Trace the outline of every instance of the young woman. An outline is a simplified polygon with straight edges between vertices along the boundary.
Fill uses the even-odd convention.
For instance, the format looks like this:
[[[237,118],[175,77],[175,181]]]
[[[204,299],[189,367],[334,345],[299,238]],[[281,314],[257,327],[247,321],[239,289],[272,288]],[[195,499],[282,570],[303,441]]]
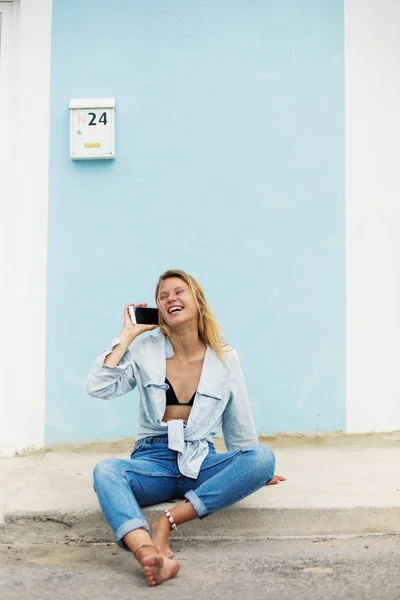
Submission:
[[[272,451],[258,442],[237,352],[223,343],[221,330],[213,315],[200,285],[187,273],[169,270],[160,277],[156,290],[156,297],[160,318],[160,331],[137,339],[142,333],[156,329],[155,325],[133,325],[129,315],[129,306],[125,308],[123,328],[118,338],[97,359],[91,369],[87,383],[87,391],[92,396],[108,399],[122,395],[137,387],[140,395],[140,423],[136,443],[130,459],[110,459],[100,462],[94,469],[94,485],[104,516],[114,531],[118,545],[132,552],[142,566],[149,585],[153,586],[176,575],[180,567],[169,546],[170,530],[192,519],[203,518],[242,499],[268,483],[277,483],[284,479],[274,475],[275,458]],[[186,499],[168,511],[164,511],[150,527],[140,507],[166,502],[176,498]],[[216,453],[212,440],[222,427],[227,453]]]

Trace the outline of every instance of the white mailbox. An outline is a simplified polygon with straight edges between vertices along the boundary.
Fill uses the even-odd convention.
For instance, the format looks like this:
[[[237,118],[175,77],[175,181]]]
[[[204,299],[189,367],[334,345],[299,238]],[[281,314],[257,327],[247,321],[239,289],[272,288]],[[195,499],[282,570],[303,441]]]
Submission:
[[[115,157],[115,98],[92,98],[90,99],[71,99],[69,107],[70,109],[70,155],[72,159],[84,160],[91,159],[110,159]]]

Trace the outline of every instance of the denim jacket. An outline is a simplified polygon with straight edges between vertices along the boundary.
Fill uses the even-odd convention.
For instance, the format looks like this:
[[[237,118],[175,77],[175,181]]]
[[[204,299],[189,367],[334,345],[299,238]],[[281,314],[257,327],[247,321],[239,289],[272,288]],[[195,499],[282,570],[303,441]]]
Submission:
[[[168,338],[157,332],[146,336],[139,337],[125,353],[118,365],[113,367],[104,365],[105,358],[120,341],[118,338],[113,341],[110,349],[105,350],[96,360],[91,369],[87,381],[87,392],[92,396],[105,399],[111,399],[124,394],[137,387],[140,398],[139,429],[137,438],[168,434],[168,447],[178,452],[178,466],[181,473],[190,478],[197,478],[203,461],[208,453],[208,441],[212,442],[216,434],[222,429],[226,446],[229,451],[259,442],[257,436],[237,351],[230,347],[225,354],[225,363],[220,360],[211,348],[207,346],[199,383],[192,408],[187,423],[180,419],[163,422],[166,405],[166,359],[173,356],[173,348]]]

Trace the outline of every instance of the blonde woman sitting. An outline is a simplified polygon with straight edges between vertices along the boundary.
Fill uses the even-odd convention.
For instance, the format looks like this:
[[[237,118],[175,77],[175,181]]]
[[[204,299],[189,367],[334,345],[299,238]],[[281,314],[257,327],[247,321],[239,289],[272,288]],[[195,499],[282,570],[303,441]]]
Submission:
[[[110,348],[101,354],[92,366],[87,383],[87,393],[98,398],[111,399],[138,388],[140,399],[140,422],[137,440],[130,459],[109,459],[101,462],[94,468],[94,486],[105,518],[114,531],[117,543],[132,553],[143,568],[148,584],[152,586],[175,576],[180,566],[169,547],[169,534],[181,524],[197,518],[201,519],[235,503],[269,483],[277,483],[285,478],[274,476],[275,458],[269,447],[259,445],[237,352],[223,343],[222,332],[206,300],[204,291],[194,278],[182,271],[169,270],[160,277],[156,290],[156,300],[159,311],[159,331],[137,339],[142,333],[156,329],[157,325],[134,325],[129,315],[129,306],[125,308],[123,329]],[[162,513],[150,527],[140,507],[169,501],[176,498],[185,500]],[[222,426],[227,453],[216,453],[213,441]]]

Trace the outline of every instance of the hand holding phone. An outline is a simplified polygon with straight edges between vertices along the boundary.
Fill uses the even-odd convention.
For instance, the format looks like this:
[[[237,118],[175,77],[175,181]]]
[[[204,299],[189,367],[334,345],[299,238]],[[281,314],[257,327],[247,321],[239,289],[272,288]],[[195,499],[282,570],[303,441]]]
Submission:
[[[113,367],[119,364],[126,351],[134,340],[141,334],[147,331],[150,331],[157,328],[157,324],[134,324],[130,318],[131,307],[137,307],[146,308],[148,304],[130,304],[125,307],[124,314],[124,323],[123,328],[118,337],[120,343],[116,344],[111,353],[106,356],[104,363],[107,366]]]
[[[131,317],[131,314],[135,315],[138,308],[147,309],[147,303],[143,303],[141,304],[130,304],[125,307],[124,316],[124,325],[123,330],[127,335],[133,339],[142,333],[146,331],[150,331],[156,329],[158,325],[154,323],[153,324],[139,323],[138,322],[134,323]]]

